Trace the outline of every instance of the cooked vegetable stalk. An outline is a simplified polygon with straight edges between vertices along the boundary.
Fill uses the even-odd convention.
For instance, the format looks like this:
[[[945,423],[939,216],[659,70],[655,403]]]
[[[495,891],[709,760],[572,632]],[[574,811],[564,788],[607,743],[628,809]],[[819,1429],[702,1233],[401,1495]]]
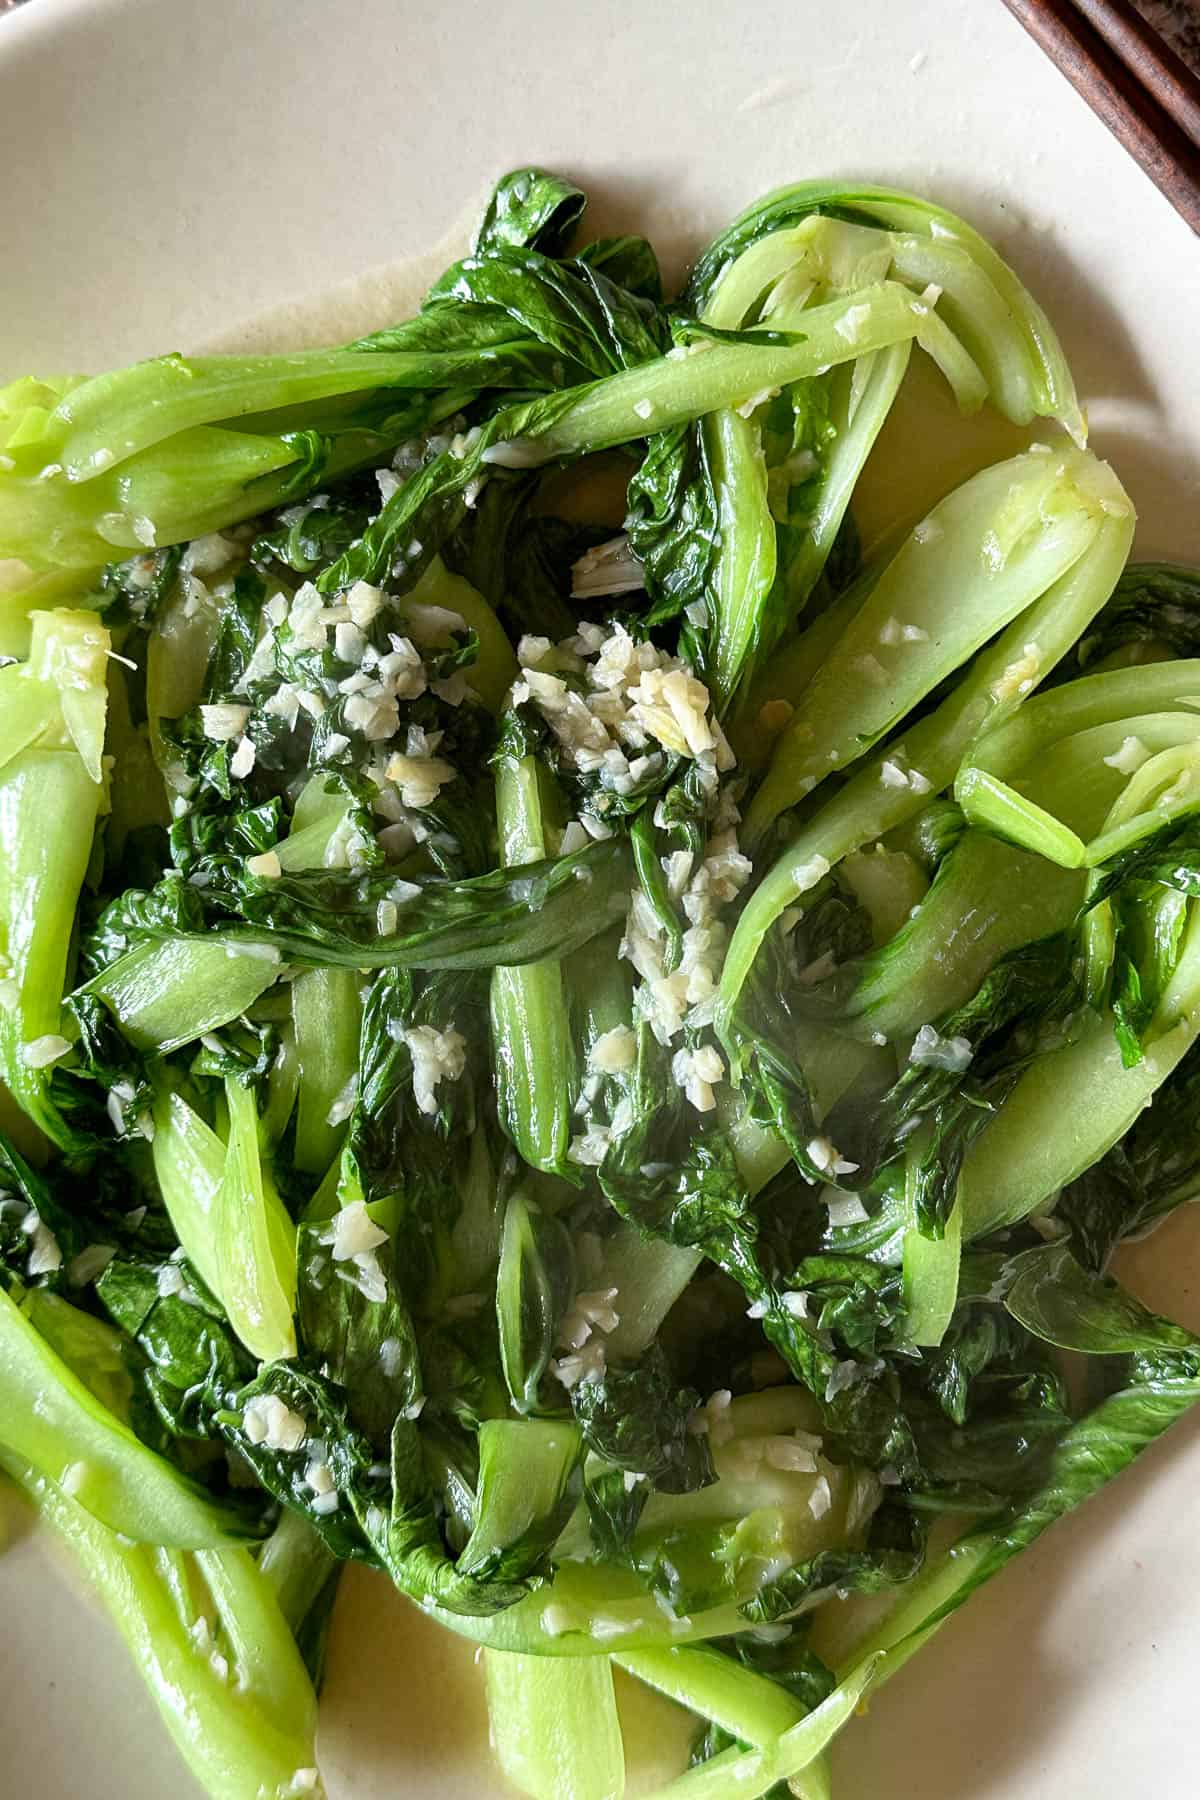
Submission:
[[[48,1092],[52,1065],[69,1048],[61,1033],[61,1006],[74,916],[90,856],[101,793],[75,750],[28,750],[15,757],[0,773],[0,919],[6,1003],[0,1010],[0,1064],[6,1086],[46,1135],[66,1149],[72,1146],[71,1133]]]
[[[693,271],[688,295],[704,295],[729,261],[752,244],[806,234],[817,251],[810,279],[828,280],[834,253],[871,264],[880,274],[891,261],[896,273],[923,292],[929,282],[938,288],[948,321],[987,377],[998,405],[1019,424],[1040,415],[1055,418],[1082,444],[1085,432],[1069,367],[1046,314],[988,242],[957,215],[917,197],[879,187],[812,181],[781,188],[757,201],[710,244]],[[835,234],[822,214],[828,211],[859,229]]]
[[[1019,946],[1070,928],[1085,898],[1086,879],[1082,873],[1063,869],[1035,853],[1020,850],[981,830],[965,831],[940,864],[934,889],[888,944],[866,958],[842,1014],[892,1038],[915,1030],[965,1002],[997,962]],[[1103,741],[1081,732],[1042,753],[1020,778],[1024,799],[1051,810],[1070,828],[1093,834],[1105,821],[1115,800],[1128,788],[1120,747],[1103,754],[1120,734],[1103,727]],[[1149,743],[1165,743],[1192,729],[1190,716],[1168,713],[1140,723]]]
[[[357,1072],[361,1013],[358,975],[349,969],[331,968],[306,971],[291,986],[299,1076],[294,1158],[297,1168],[317,1175],[327,1170],[344,1134],[344,1122],[336,1118],[336,1104]]]
[[[520,1413],[539,1410],[541,1384],[549,1369],[561,1318],[567,1309],[575,1282],[570,1237],[556,1218],[543,1211],[532,1197],[518,1187],[509,1195],[505,1211],[496,1281],[496,1302],[500,1357],[511,1400]]]
[[[549,957],[520,966],[496,965],[491,977],[491,1018],[499,1116],[504,1130],[526,1163],[548,1173],[570,1173],[567,1154],[571,1133],[572,1049],[562,969],[557,959]],[[497,817],[502,863],[508,869],[542,860],[548,853],[537,757],[513,754],[502,747],[495,764]]]
[[[106,667],[111,637],[94,612],[34,612],[29,661],[0,669],[0,993],[0,1077],[31,1118],[63,1149],[76,1149],[78,1140],[49,1093],[52,1067],[67,1051],[60,1014],[75,911],[91,855],[96,822],[104,803],[102,753],[107,702]]]
[[[79,1561],[83,1573],[105,1603],[192,1774],[213,1800],[259,1800],[263,1794],[321,1793],[315,1755],[316,1699],[294,1642],[267,1583],[245,1551],[205,1552],[193,1559],[152,1545],[132,1543],[101,1523],[56,1484],[8,1449],[0,1452],[0,1462]]]
[[[734,1747],[696,1766],[655,1792],[654,1800],[757,1800],[780,1784],[803,1776],[859,1705],[874,1679],[878,1679],[882,1667],[878,1659],[865,1662],[807,1717],[762,1749],[743,1751]]]
[[[256,1102],[252,1091],[233,1078],[225,1078],[225,1095],[229,1116],[229,1139],[221,1185],[214,1202],[218,1254],[219,1292],[235,1331],[249,1350],[264,1363],[297,1354],[293,1318],[296,1290],[296,1232],[263,1161]]]
[[[717,1651],[703,1648],[671,1649],[614,1653],[613,1661],[630,1673],[749,1744],[763,1747],[802,1718],[804,1710],[779,1687]]]
[[[1041,696],[1003,727],[988,732],[964,761],[955,784],[956,798],[971,820],[1067,868],[1094,867],[1111,859],[1149,834],[1200,807],[1200,780],[1196,773],[1200,735],[1196,687],[1200,663],[1182,659],[1151,668],[1128,669],[1090,676]],[[1114,767],[1129,778],[1123,818],[1087,840],[1011,784],[1054,749],[1100,766]]]
[[[805,385],[790,393],[790,453],[768,465],[763,445],[772,417],[770,387],[737,410],[710,414],[702,424],[706,465],[715,500],[717,536],[715,562],[707,598],[712,635],[710,682],[722,713],[751,668],[760,664],[809,596],[834,545],[858,477],[904,377],[911,347],[907,340],[841,368],[821,388],[829,410],[827,431],[834,441],[823,457],[796,440],[809,392]],[[808,300],[842,289],[852,291],[886,273],[887,256],[852,260],[814,251],[814,239],[855,232],[855,228],[824,219],[812,222],[791,263],[781,234],[755,244],[722,273],[702,310],[705,324],[727,331],[755,324],[804,330]],[[799,534],[791,525],[791,489],[805,486]],[[764,297],[762,278],[768,268],[771,280]],[[815,500],[809,493],[819,470]]]
[[[986,724],[998,724],[1015,712],[1029,691],[1062,657],[1107,599],[1127,555],[1133,527],[1133,513],[1110,469],[1089,459],[1079,465],[1079,498],[1092,494],[1091,536],[1063,573],[1046,583],[1048,568],[1033,550],[1028,559],[1016,554],[1026,573],[1025,607],[991,647],[976,658],[965,678],[940,705],[853,774],[845,787],[799,833],[756,890],[740,918],[722,978],[721,1011],[727,1018],[770,923],[816,885],[842,857],[914,816],[926,795],[949,785],[965,752]],[[973,573],[979,566],[990,524],[977,518],[978,536],[961,544]],[[915,791],[907,772],[916,770],[922,777]],[[787,789],[794,801],[799,781],[818,777],[805,775]],[[890,765],[902,779],[888,778],[884,765]],[[885,727],[876,710],[876,732]],[[814,761],[810,750],[803,759],[806,767]],[[1051,532],[1050,560],[1057,557]]]
[[[1000,958],[1022,945],[1071,927],[1083,898],[1083,879],[1018,851],[982,832],[966,832],[942,863],[934,887],[889,942],[865,958],[839,1023],[898,1039],[965,1002]]]
[[[296,1513],[284,1511],[271,1535],[263,1544],[257,1556],[257,1569],[275,1597],[283,1617],[294,1636],[298,1636],[330,1581],[337,1581],[338,1563],[312,1527]]]
[[[1200,914],[1191,913],[1178,961],[1152,1021],[1144,1056],[1133,1068],[1126,1066],[1110,1015],[1086,1013],[1074,1040],[1037,1061],[1018,1082],[1011,1095],[968,1153],[963,1169],[963,1236],[976,1238],[1037,1211],[1052,1195],[1100,1159],[1127,1131],[1192,1046],[1200,1019]]]
[[[484,1651],[491,1743],[502,1771],[518,1790],[536,1800],[620,1800],[625,1788],[624,1754],[609,1659],[601,1656],[566,1660]]]
[[[526,468],[611,447],[646,435],[646,427],[660,432],[700,416],[743,406],[767,390],[809,379],[831,367],[917,338],[942,368],[967,408],[979,407],[987,390],[973,363],[962,369],[961,348],[935,313],[914,313],[911,295],[898,283],[887,281],[813,308],[805,314],[805,330],[799,342],[780,343],[764,333],[762,342],[706,343],[704,356],[671,355],[592,384],[555,409],[554,421],[526,436],[517,431],[506,441],[503,429],[484,461],[504,467]]]
[[[904,1237],[903,1256],[904,1299],[909,1331],[914,1345],[934,1348],[941,1344],[953,1318],[958,1298],[962,1232],[962,1207],[958,1203],[952,1208],[942,1236],[936,1239],[923,1233],[914,1203]]]
[[[0,445],[7,457],[0,479],[0,553],[33,564],[93,567],[108,555],[199,537],[280,504],[319,481],[383,461],[398,441],[454,410],[476,375],[484,386],[519,372],[501,358],[481,359],[476,351],[440,353],[333,350],[264,357],[160,358],[95,378],[68,378],[57,384],[18,382],[0,391]],[[393,386],[410,393],[411,400],[380,404],[381,394]]]
[[[805,1717],[805,1709],[781,1687],[720,1653],[701,1648],[674,1648],[614,1654],[613,1662],[748,1746],[765,1750]],[[790,1781],[790,1791],[801,1800],[830,1800],[829,1774],[822,1757],[816,1757]]]
[[[220,1293],[221,1273],[219,1252],[218,1205],[227,1162],[227,1147],[179,1093],[161,1084],[156,1093],[153,1110],[154,1133],[152,1147],[154,1167],[163,1201],[182,1249],[213,1293]]]
[[[160,942],[147,942],[130,951],[89,983],[86,990],[104,1002],[116,1019],[126,1037],[138,1050],[169,1053],[237,1019],[278,978],[280,958],[274,947],[176,936]]]
[[[579,1431],[574,1425],[528,1420],[492,1419],[483,1422],[479,1432],[479,1481],[475,1525],[457,1563],[460,1574],[475,1574],[486,1578],[504,1572],[521,1576],[537,1566],[557,1536],[573,1503],[572,1482],[582,1449]]]
[[[127,1423],[92,1393],[82,1377],[59,1356],[38,1326],[55,1324],[54,1308],[72,1308],[35,1290],[23,1301],[0,1290],[0,1441],[12,1454],[73,1496],[79,1507],[116,1532],[154,1544],[210,1549],[254,1534],[254,1527],[238,1509],[215,1500],[166,1460],[145,1446]],[[121,1339],[97,1320],[82,1320],[89,1336],[88,1378],[98,1378],[102,1368],[120,1367]]]
[[[981,472],[936,506],[907,539],[797,703],[747,817],[747,832],[758,838],[777,815],[880,741],[945,677],[1024,612],[1081,558],[1103,525],[1102,497],[1116,485],[1085,452],[1073,452],[1062,458],[1033,451]],[[1016,698],[1022,680],[1035,680],[1043,664],[1041,646],[1034,639],[1022,653],[1029,668],[1009,677]],[[923,794],[941,786],[912,761],[900,763],[905,786]],[[1003,676],[993,697],[999,706],[1006,700]]]

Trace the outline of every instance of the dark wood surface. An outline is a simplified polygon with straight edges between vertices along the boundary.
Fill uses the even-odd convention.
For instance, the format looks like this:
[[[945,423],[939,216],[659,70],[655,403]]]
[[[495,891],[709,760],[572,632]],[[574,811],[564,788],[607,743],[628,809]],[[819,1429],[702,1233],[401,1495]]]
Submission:
[[[1073,0],[1077,8],[1111,48],[1150,91],[1196,146],[1200,147],[1200,77],[1180,57],[1167,39],[1151,26],[1131,0]]]
[[[1149,25],[1170,43],[1175,52],[1190,66],[1195,73],[1200,74],[1200,0],[1134,0],[1136,9]]]
[[[1003,0],[1006,5],[1194,230],[1200,235],[1200,81],[1124,0]]]

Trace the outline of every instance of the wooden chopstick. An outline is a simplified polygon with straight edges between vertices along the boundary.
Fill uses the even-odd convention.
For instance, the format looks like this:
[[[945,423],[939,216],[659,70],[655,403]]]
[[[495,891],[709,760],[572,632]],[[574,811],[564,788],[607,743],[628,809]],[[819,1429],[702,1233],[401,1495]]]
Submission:
[[[1161,42],[1152,44],[1150,27],[1135,31],[1130,9],[1111,0],[1004,0],[1005,4],[1196,233],[1200,235],[1200,136],[1200,89],[1179,59]]]
[[[1159,32],[1155,30],[1129,0],[1074,0],[1074,5],[1192,141],[1200,149],[1200,79]]]

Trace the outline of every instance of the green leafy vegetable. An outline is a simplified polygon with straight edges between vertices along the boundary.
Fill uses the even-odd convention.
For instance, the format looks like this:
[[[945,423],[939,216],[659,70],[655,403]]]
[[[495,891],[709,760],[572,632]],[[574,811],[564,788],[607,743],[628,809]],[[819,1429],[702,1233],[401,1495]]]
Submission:
[[[499,1770],[529,1795],[617,1800],[626,1782],[614,1663],[694,1715],[692,1764],[662,1794],[830,1800],[830,1740],[978,1585],[1121,1469],[1200,1396],[1200,1348],[1109,1277],[1112,1253],[1200,1192],[1200,673],[1196,571],[1126,563],[1135,518],[1116,474],[1086,451],[1074,386],[1050,324],[1014,274],[964,221],[918,198],[870,187],[806,182],[758,201],[711,244],[674,297],[645,238],[584,238],[579,187],[525,167],[498,182],[471,248],[404,318],[351,345],[274,356],[163,358],[99,376],[19,381],[0,391],[0,553],[26,558],[0,609],[0,1462],[83,1559],[198,1780],[220,1800],[317,1793],[314,1699],[340,1566],[353,1559],[481,1649]],[[891,455],[913,344],[934,361],[958,404],[1070,433],[980,469],[881,547],[861,539],[854,518],[863,466]],[[873,1597],[869,1636],[836,1667],[810,1635],[848,1593]]]

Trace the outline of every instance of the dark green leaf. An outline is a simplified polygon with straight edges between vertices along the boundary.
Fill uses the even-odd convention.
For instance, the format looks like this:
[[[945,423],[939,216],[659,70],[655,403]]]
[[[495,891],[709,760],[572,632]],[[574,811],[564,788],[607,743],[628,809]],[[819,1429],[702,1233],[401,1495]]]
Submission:
[[[1009,1314],[1036,1337],[1065,1349],[1096,1355],[1187,1349],[1196,1345],[1191,1333],[1151,1313],[1113,1280],[1083,1270],[1066,1244],[1051,1243],[1019,1255],[1003,1302]]]
[[[884,1504],[874,1513],[866,1546],[823,1551],[806,1562],[794,1565],[765,1587],[740,1609],[746,1618],[758,1624],[769,1623],[795,1610],[811,1594],[831,1589],[873,1594],[912,1580],[924,1562],[926,1540],[925,1529],[920,1519],[901,1504]]]
[[[504,247],[532,247],[549,256],[563,255],[587,205],[583,191],[560,177],[532,166],[511,171],[496,184],[473,242],[477,253]]]
[[[624,1366],[610,1362],[600,1380],[577,1384],[571,1391],[571,1403],[589,1448],[623,1471],[643,1476],[662,1493],[687,1493],[715,1480],[706,1438],[689,1432],[689,1420],[701,1397],[691,1389],[677,1387],[662,1349],[654,1344],[636,1364]]]
[[[379,902],[390,898],[395,878],[391,872],[302,871],[268,879],[246,875],[242,857],[206,858],[188,882],[169,874],[151,894],[128,893],[103,915],[85,949],[91,967],[106,967],[123,945],[222,930],[228,943],[243,941],[276,946],[289,960],[313,966],[479,969],[565,955],[624,915],[632,870],[627,844],[614,838],[562,857],[456,882],[425,882],[417,898],[400,901],[397,932],[381,939],[376,928]],[[203,889],[195,885],[196,872],[211,878]]]
[[[546,1213],[530,1196],[518,1189],[511,1194],[507,1204],[496,1284],[496,1300],[501,1356],[506,1381],[515,1407],[522,1413],[544,1410],[540,1389],[554,1351],[558,1329],[574,1290],[574,1259],[569,1235],[560,1220]],[[550,1410],[561,1408],[561,1396],[556,1396]]]

